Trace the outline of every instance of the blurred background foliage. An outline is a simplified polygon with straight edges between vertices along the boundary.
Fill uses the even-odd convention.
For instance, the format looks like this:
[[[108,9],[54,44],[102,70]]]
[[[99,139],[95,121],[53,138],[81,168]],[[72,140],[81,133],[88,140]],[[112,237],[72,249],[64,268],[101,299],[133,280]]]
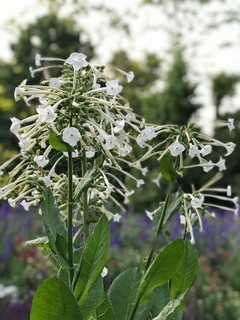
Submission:
[[[81,24],[81,16],[86,15],[93,9],[108,16],[110,28],[122,29],[126,36],[131,36],[131,29],[127,22],[113,9],[96,3],[89,5],[79,0],[72,0],[68,2],[72,9],[64,18],[56,13],[65,3],[61,0],[40,0],[48,9],[48,14],[40,17],[33,23],[20,27],[18,39],[11,45],[13,58],[11,62],[0,61],[0,162],[4,161],[19,150],[17,140],[9,130],[11,117],[23,118],[35,112],[35,105],[26,106],[23,100],[15,102],[13,96],[14,89],[25,79],[30,83],[40,83],[41,76],[30,77],[29,66],[35,67],[35,54],[39,53],[43,56],[53,56],[66,59],[74,50],[85,53],[90,61],[96,57],[96,48],[86,36],[85,26]],[[186,125],[189,120],[198,120],[199,112],[203,107],[197,98],[197,89],[199,84],[190,77],[191,66],[185,55],[186,47],[183,43],[181,28],[180,4],[186,0],[142,0],[142,6],[154,5],[159,9],[162,5],[169,19],[169,35],[172,43],[166,59],[161,53],[157,54],[146,51],[142,60],[132,59],[130,54],[125,50],[116,50],[108,62],[113,77],[117,77],[124,87],[122,94],[129,102],[135,113],[141,114],[149,123]],[[197,281],[188,298],[189,303],[185,317],[191,320],[240,319],[240,285],[237,281],[239,270],[239,222],[230,213],[219,213],[219,220],[205,221],[205,235],[200,234],[196,243],[201,267]],[[13,314],[15,309],[31,300],[31,293],[52,271],[49,266],[42,262],[42,253],[37,250],[31,251],[18,245],[23,241],[29,240],[37,234],[41,234],[40,221],[35,212],[24,213],[1,204],[1,230],[4,239],[0,248],[0,283],[6,286],[14,285],[19,289],[17,298],[8,296],[1,301],[0,310],[5,312],[0,315],[0,320],[9,318],[8,310],[11,310],[11,319],[15,319]],[[160,188],[153,182],[158,176],[159,170],[155,160],[143,163],[149,169],[145,178],[148,188],[138,188],[131,199],[130,204],[120,223],[111,225],[113,233],[109,264],[109,271],[111,279],[128,266],[135,266],[143,256],[147,256],[154,239],[153,225],[145,216],[144,210],[154,210],[164,198],[170,187],[165,181],[160,180]],[[226,142],[233,141],[237,146],[233,154],[226,159],[227,169],[224,177],[218,184],[224,188],[231,183],[235,195],[239,195],[240,185],[240,170],[238,157],[240,153],[240,111],[223,113],[222,108],[225,99],[234,97],[239,80],[239,74],[219,72],[210,77],[212,100],[215,107],[216,120],[225,120],[229,118],[234,118],[236,129],[229,132],[227,128],[218,127],[216,122],[213,131],[215,138]],[[181,187],[185,190],[192,183],[200,187],[207,179],[197,169],[188,173],[184,180],[180,180]],[[135,77],[131,83],[127,83],[125,78],[113,67],[134,72]],[[235,13],[229,10],[221,24],[237,21]],[[170,227],[175,236],[179,235],[180,225],[176,219]],[[196,0],[195,2],[205,6],[211,3],[211,0]],[[158,245],[160,247],[166,244],[166,239],[160,238]],[[59,69],[54,69],[52,74],[57,74]],[[129,189],[134,188],[129,180]],[[218,26],[208,25],[210,29]],[[10,300],[12,310],[8,308]],[[20,319],[17,311],[16,319]],[[29,319],[27,315],[21,319]],[[21,226],[14,222],[18,220]],[[98,31],[101,36],[101,27]],[[44,273],[41,262],[44,266]]]

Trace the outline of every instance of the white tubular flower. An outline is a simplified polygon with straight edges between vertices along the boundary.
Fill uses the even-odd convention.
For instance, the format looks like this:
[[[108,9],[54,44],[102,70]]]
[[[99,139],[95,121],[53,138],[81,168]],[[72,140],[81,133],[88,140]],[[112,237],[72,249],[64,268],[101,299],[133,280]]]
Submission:
[[[96,152],[96,150],[92,147],[88,147],[90,148],[86,149],[86,156],[87,158],[91,158],[94,157],[94,156]]]
[[[53,88],[59,88],[60,87],[62,83],[58,78],[54,77],[50,79],[49,86]]]
[[[141,185],[145,184],[144,180],[140,179],[139,179],[135,181],[137,182],[137,187],[138,189]]]
[[[234,129],[235,128],[234,123],[234,119],[230,119],[229,117],[228,122],[228,127],[230,131]]]
[[[116,123],[116,127],[113,128],[113,132],[116,133],[120,131],[124,128],[125,122],[125,120],[117,120]]]
[[[81,136],[80,132],[74,127],[70,127],[65,129],[64,130],[62,136],[63,141],[67,143],[72,146],[75,146],[78,142]]]
[[[124,75],[126,76],[127,80],[127,82],[131,82],[132,81],[134,77],[134,73],[132,71],[128,72],[126,72],[122,70],[115,67],[114,68]]]
[[[227,152],[225,155],[225,156],[229,156],[234,150],[234,149],[236,146],[237,145],[231,142],[227,143],[223,146],[226,148]]]
[[[214,166],[213,162],[210,160],[208,163],[203,165],[203,168],[204,172],[207,172],[211,170]]]
[[[83,127],[85,127],[89,128],[89,131],[86,130],[85,132],[86,136],[90,137],[94,131],[94,127],[89,123],[85,123],[84,122]]]
[[[72,158],[77,158],[79,155],[78,151],[76,148],[72,153]],[[68,156],[68,152],[63,152],[63,153],[67,158]]]
[[[205,156],[211,153],[212,151],[212,146],[210,145],[204,145],[200,151],[201,155],[204,156]]]
[[[101,276],[104,278],[108,273],[108,269],[105,267],[104,267],[101,273]]]
[[[49,176],[45,176],[40,178],[44,183],[46,187],[50,187],[52,185],[53,181],[52,181],[50,176],[48,175]]]
[[[191,203],[192,208],[201,208],[204,200],[204,196],[202,194],[198,194],[201,196],[199,197],[192,197],[190,204]]]
[[[111,135],[110,135],[106,138],[106,142],[103,146],[104,149],[109,150],[113,149],[117,144],[118,142],[118,140],[115,136]]]
[[[95,74],[93,74],[93,83],[92,88],[95,89],[99,89],[101,87],[100,84],[99,84],[95,81],[97,81],[97,75]]]
[[[29,211],[29,207],[30,207],[32,203],[31,202],[27,202],[25,199],[21,201],[20,205],[22,205],[25,211]]]
[[[75,52],[71,54],[69,58],[67,58],[65,62],[73,66],[74,70],[78,71],[80,68],[85,67],[89,64],[88,63],[86,60],[86,55],[82,54],[84,53],[79,53]]]
[[[53,110],[54,109],[50,106],[46,106],[48,107],[42,107],[36,108],[37,113],[39,114],[38,119],[37,121],[39,122],[54,123],[52,122],[56,119],[57,115]]]
[[[26,79],[22,81],[22,82],[19,86],[15,88],[14,93],[14,97],[15,101],[19,101],[20,99],[19,100],[19,95],[23,94],[24,92],[24,90],[19,87],[22,85],[26,85],[27,81]]]
[[[218,166],[220,172],[221,171],[226,170],[225,161],[225,159],[222,159],[220,156],[220,159],[218,163],[216,163],[216,166]]]
[[[10,128],[10,130],[14,135],[18,135],[21,127],[20,120],[14,117],[12,118],[10,118],[12,122],[12,124]]]
[[[19,147],[20,147],[22,152],[25,152],[31,141],[29,137],[23,135],[19,135],[18,133],[17,137],[19,140]]]
[[[175,157],[181,154],[182,154],[182,153],[185,149],[184,145],[180,144],[178,140],[178,136],[177,139],[173,144],[168,147],[169,151],[170,151],[171,155]]]
[[[118,212],[116,215],[115,213],[112,217],[114,222],[120,222],[121,216],[120,214],[119,216]]]
[[[48,164],[49,160],[45,158],[46,157],[39,155],[38,157],[37,154],[34,158],[34,160],[38,166],[43,168],[44,167]]]
[[[112,80],[107,82],[106,81],[107,93],[108,95],[112,95],[115,96],[121,92],[123,88],[121,85],[119,85],[117,80]]]
[[[154,126],[146,126],[146,128],[140,132],[140,133],[136,139],[136,141],[140,147],[144,148],[144,144],[146,141],[150,141],[151,140],[155,137],[157,136],[157,135],[154,129]]]
[[[37,66],[41,66],[41,61],[60,61],[64,62],[65,60],[60,58],[46,57],[42,57],[40,54],[36,54],[35,59],[35,65]]]
[[[190,143],[189,145],[190,145],[189,151],[189,155],[191,158],[195,157],[195,156],[200,154],[200,151],[197,146],[194,145]]]

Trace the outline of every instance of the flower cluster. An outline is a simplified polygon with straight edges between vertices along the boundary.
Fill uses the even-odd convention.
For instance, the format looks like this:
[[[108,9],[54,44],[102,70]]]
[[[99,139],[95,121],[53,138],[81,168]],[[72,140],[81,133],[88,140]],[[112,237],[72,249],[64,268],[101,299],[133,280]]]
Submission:
[[[75,194],[74,210],[78,216],[82,214],[82,199],[78,199],[78,187],[81,183],[88,169],[95,173],[88,187],[88,200],[90,211],[93,215],[96,210],[107,215],[109,219],[119,221],[120,216],[109,212],[104,205],[110,200],[121,207],[123,202],[128,203],[128,198],[135,190],[128,190],[121,176],[127,176],[136,181],[136,188],[144,184],[144,180],[135,178],[126,167],[137,168],[144,176],[149,169],[142,167],[142,162],[153,156],[158,158],[160,162],[160,173],[165,172],[165,176],[169,181],[168,169],[174,176],[181,175],[184,170],[189,168],[202,167],[206,173],[216,166],[221,171],[226,169],[224,157],[220,157],[219,161],[206,160],[206,156],[210,155],[212,151],[212,146],[218,146],[226,149],[225,157],[233,152],[235,146],[232,142],[224,143],[208,136],[197,132],[195,125],[190,122],[187,127],[180,127],[170,124],[160,125],[146,124],[144,119],[135,114],[125,99],[120,94],[123,88],[116,79],[110,79],[105,75],[103,67],[92,66],[88,63],[85,54],[74,52],[66,60],[56,59],[62,64],[45,67],[41,67],[41,61],[54,61],[54,58],[44,58],[37,54],[36,61],[37,69],[31,68],[32,77],[37,72],[42,72],[45,68],[61,67],[62,71],[60,76],[44,80],[40,85],[28,85],[25,79],[15,90],[14,95],[16,102],[22,97],[28,105],[37,105],[36,114],[24,119],[11,118],[12,123],[10,130],[19,140],[20,154],[5,162],[0,168],[0,174],[8,173],[9,183],[0,189],[0,198],[7,199],[11,206],[16,206],[19,202],[27,211],[30,205],[38,205],[42,200],[42,192],[47,187],[51,187],[57,203],[64,215],[68,196],[67,160],[73,161],[73,177],[72,181]],[[207,205],[202,190],[184,196],[183,208],[189,229],[191,224],[187,217],[196,214],[200,222],[202,205]],[[133,147],[139,145],[142,152],[140,159],[134,159],[129,156]],[[127,77],[129,83],[134,76],[132,72],[126,72],[116,69]],[[199,161],[191,165],[184,165],[184,156],[194,162]],[[231,131],[234,127],[233,119],[229,119],[228,126]]]

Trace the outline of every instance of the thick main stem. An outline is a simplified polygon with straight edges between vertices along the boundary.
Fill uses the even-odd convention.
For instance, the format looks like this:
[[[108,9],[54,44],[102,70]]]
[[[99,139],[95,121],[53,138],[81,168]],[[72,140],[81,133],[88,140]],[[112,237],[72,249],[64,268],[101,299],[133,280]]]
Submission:
[[[68,234],[68,262],[70,267],[69,276],[69,287],[71,288],[73,280],[74,272],[73,268],[74,264],[73,257],[73,234],[72,230],[73,212],[73,175],[72,156],[72,152],[68,152],[68,218],[67,222]]]
[[[89,235],[89,223],[88,204],[88,191],[87,189],[83,191],[83,221],[84,239],[84,243],[86,244],[87,239]],[[87,161],[85,149],[84,149],[82,153],[82,175],[83,179],[87,170]]]

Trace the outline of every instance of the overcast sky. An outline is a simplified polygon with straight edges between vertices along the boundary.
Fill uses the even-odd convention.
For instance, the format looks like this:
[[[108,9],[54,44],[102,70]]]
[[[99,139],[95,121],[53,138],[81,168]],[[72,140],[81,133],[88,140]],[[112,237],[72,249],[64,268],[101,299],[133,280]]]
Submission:
[[[202,126],[205,122],[207,116],[210,122],[214,116],[214,109],[212,104],[211,85],[210,77],[222,71],[227,73],[240,74],[240,23],[221,23],[227,19],[227,13],[231,10],[240,13],[240,0],[212,0],[210,4],[199,7],[193,0],[187,0],[182,14],[178,13],[179,21],[171,22],[166,12],[171,14],[172,6],[165,6],[164,11],[160,7],[146,6],[141,8],[139,0],[126,0],[116,1],[102,0],[98,3],[105,3],[114,11],[119,14],[123,20],[131,25],[131,33],[129,38],[125,36],[123,32],[110,28],[104,15],[93,12],[86,17],[81,17],[81,22],[88,31],[93,44],[97,45],[98,58],[96,62],[100,64],[106,63],[114,52],[121,48],[126,50],[133,59],[140,59],[144,56],[144,52],[155,52],[166,59],[166,67],[169,56],[169,51],[171,40],[168,34],[178,29],[178,22],[183,33],[182,42],[186,46],[185,57],[190,67],[192,79],[200,83],[198,90],[199,101],[205,106],[201,111]],[[0,11],[0,34],[1,44],[0,57],[5,60],[11,60],[11,53],[9,49],[9,43],[15,40],[17,35],[12,18],[16,20],[19,25],[23,26],[47,12],[46,5],[39,6],[37,0],[1,0],[1,7],[5,9]],[[237,96],[233,99],[226,99],[222,108],[222,112],[240,109],[240,86],[237,86]],[[66,4],[59,14],[63,15],[72,10]],[[216,26],[208,29],[204,26],[212,24]],[[87,1],[96,4],[96,0]],[[194,11],[198,14],[188,14]]]

